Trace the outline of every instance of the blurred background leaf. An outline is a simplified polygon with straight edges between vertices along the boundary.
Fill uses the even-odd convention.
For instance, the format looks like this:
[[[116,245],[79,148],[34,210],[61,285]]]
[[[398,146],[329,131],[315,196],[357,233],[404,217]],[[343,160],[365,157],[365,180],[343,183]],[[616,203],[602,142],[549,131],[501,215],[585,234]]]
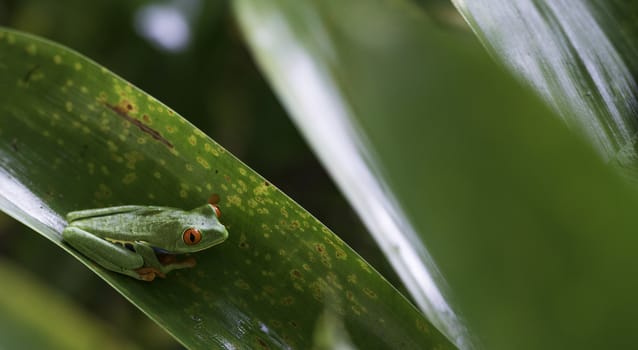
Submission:
[[[41,349],[139,349],[126,340],[116,335],[111,326],[99,321],[84,311],[78,308],[78,303],[63,296],[57,291],[33,278],[29,272],[14,264],[4,259],[0,259],[0,279],[2,283],[0,290],[0,345],[7,349],[20,349],[24,348]]]
[[[579,127],[569,131],[558,116],[530,91],[523,88],[487,56],[477,41],[447,26],[456,22],[423,15],[430,5],[396,1],[300,2],[241,0],[236,7],[251,48],[291,115],[388,256],[419,306],[462,348],[512,349],[626,347],[637,342],[632,329],[638,312],[634,298],[638,285],[630,276],[638,264],[633,218],[637,203],[635,188],[625,182],[600,156],[600,141]],[[612,127],[612,118],[596,115],[597,121],[572,109],[571,114],[594,125],[591,129],[617,143],[623,141],[605,128]],[[518,34],[516,25],[491,28],[497,41],[511,33]],[[632,76],[621,72],[600,77],[609,87],[622,78],[631,83]],[[555,27],[548,35],[565,46],[570,44]],[[599,51],[599,68],[616,62]],[[579,75],[554,75],[550,72],[547,79],[581,79]],[[482,11],[499,15],[498,7],[483,3]],[[594,106],[609,106],[603,96],[597,96]],[[635,116],[626,108],[625,122],[633,122]],[[523,21],[527,13],[521,10],[513,21]],[[613,96],[624,103],[622,91]]]
[[[559,114],[568,126],[584,133],[605,159],[616,159],[623,166],[634,170],[629,175],[635,179],[638,159],[635,146],[638,123],[636,116],[638,106],[636,76],[638,69],[638,44],[636,40],[638,32],[638,5],[631,1],[615,1],[517,0],[513,1],[493,0],[480,0],[476,1],[452,0],[481,40],[497,60],[501,61],[522,80],[534,88]]]

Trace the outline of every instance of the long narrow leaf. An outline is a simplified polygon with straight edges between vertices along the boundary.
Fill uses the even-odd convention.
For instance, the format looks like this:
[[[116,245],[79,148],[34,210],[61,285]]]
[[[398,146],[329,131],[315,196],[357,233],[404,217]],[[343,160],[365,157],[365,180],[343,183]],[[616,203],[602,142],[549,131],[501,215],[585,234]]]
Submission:
[[[9,30],[0,30],[0,208],[40,233],[75,256],[189,348],[310,348],[317,320],[326,309],[342,318],[352,341],[361,348],[406,346],[451,348],[450,343],[400,294],[342,241],[294,202],[170,109],[102,67],[72,51],[41,39]],[[230,230],[230,238],[223,244],[195,255],[199,265],[193,269],[169,274],[166,279],[146,283],[106,271],[61,242],[65,214],[73,210],[124,204],[160,205],[189,208],[204,204],[213,193],[219,196],[223,222]]]

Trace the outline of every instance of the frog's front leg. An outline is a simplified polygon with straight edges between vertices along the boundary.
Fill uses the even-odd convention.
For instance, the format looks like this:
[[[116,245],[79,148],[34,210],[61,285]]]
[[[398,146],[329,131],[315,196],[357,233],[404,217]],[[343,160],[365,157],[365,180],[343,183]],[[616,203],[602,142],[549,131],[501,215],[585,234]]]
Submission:
[[[144,268],[144,262],[143,256],[135,252],[107,241],[76,227],[69,226],[62,231],[63,240],[84,255],[96,263],[109,270],[123,274],[142,280],[150,281],[154,279],[155,275],[150,271],[137,271]]]
[[[145,267],[153,269],[158,272],[158,276],[163,277],[162,275],[174,270],[194,267],[196,264],[194,259],[190,257],[181,261],[176,261],[175,255],[169,254],[162,254],[159,259],[154,249],[144,242],[136,242],[134,248],[138,254],[140,254],[143,258],[145,263]]]

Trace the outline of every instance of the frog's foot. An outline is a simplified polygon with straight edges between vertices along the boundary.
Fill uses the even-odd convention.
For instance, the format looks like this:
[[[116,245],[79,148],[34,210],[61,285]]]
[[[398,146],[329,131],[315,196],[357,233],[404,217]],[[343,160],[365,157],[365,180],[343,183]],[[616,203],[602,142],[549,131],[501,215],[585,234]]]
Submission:
[[[162,254],[158,255],[158,259],[162,266],[162,271],[166,273],[173,270],[187,268],[191,268],[196,266],[196,262],[193,257],[189,257],[183,260],[178,261],[176,255],[168,254]]]
[[[196,260],[192,257],[188,257],[180,262],[179,264],[184,267],[191,268],[196,266]]]
[[[139,280],[150,281],[148,282],[153,281],[156,277],[165,278],[165,273],[153,267],[143,267],[135,270],[135,271],[138,275]]]
[[[161,254],[157,256],[159,261],[164,267],[170,266],[174,266],[174,268],[188,268],[196,266],[196,260],[192,257],[188,257],[184,260],[178,261],[176,255],[170,254]]]
[[[158,261],[163,265],[169,265],[176,262],[177,260],[175,255],[173,254],[157,254]]]

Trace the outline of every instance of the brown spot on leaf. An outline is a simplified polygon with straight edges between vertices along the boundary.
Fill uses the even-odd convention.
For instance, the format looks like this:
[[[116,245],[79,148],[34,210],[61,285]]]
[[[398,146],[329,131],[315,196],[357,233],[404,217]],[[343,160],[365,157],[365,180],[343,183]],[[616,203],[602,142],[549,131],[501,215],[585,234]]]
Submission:
[[[208,200],[209,205],[210,204],[215,205],[220,203],[220,195],[216,193],[212,193]]]
[[[256,337],[257,342],[259,345],[261,349],[270,349],[267,343],[262,339],[258,337]]]
[[[143,132],[148,134],[156,140],[162,143],[170,148],[174,147],[171,142],[162,136],[161,133],[145,124],[141,121],[129,115],[127,110],[130,110],[134,107],[130,104],[128,104],[124,107],[117,105],[113,105],[106,102],[104,104],[118,115],[127,121],[135,125]]]
[[[40,67],[39,65],[35,65],[35,66],[28,70],[22,80],[24,83],[28,83],[30,80],[34,72],[36,72]]]

